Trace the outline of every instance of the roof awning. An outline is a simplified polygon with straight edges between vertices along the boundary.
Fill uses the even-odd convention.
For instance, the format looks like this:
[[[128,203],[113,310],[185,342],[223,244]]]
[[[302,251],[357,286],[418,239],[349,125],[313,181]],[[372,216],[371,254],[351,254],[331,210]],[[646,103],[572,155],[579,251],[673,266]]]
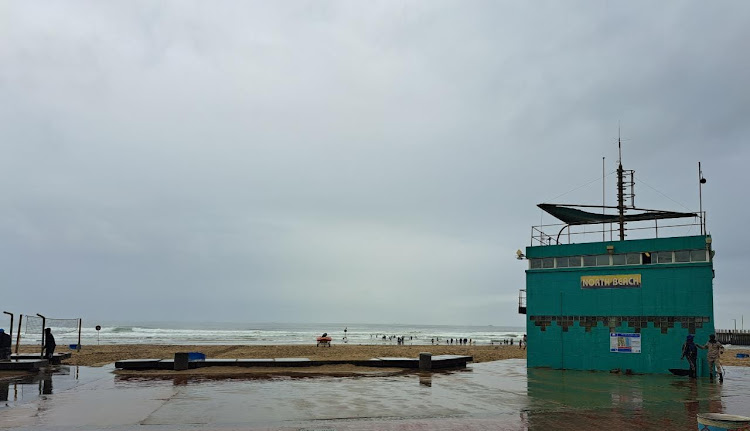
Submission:
[[[616,223],[620,221],[618,215],[592,213],[568,206],[552,204],[539,204],[538,207],[565,223],[569,225],[599,224],[604,223]],[[641,213],[624,215],[624,222],[656,220],[693,217],[697,217],[697,213],[689,213],[669,211],[648,210]]]

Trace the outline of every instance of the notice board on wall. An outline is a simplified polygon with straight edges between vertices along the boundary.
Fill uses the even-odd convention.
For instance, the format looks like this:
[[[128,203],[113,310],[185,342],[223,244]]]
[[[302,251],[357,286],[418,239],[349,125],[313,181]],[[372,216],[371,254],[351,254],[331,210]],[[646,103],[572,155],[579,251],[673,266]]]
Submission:
[[[641,333],[610,333],[610,352],[619,353],[641,353]]]

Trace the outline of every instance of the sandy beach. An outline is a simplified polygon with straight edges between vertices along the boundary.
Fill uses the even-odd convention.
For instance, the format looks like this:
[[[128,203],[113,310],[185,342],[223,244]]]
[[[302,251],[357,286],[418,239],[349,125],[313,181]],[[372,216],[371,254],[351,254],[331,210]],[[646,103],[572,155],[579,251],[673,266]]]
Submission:
[[[526,357],[526,351],[514,346],[461,346],[439,345],[422,346],[372,345],[334,345],[329,348],[310,345],[181,345],[103,345],[99,346],[85,346],[80,352],[72,351],[72,357],[64,362],[69,365],[101,366],[125,359],[172,358],[176,352],[202,352],[209,358],[308,358],[314,360],[365,360],[377,357],[402,357],[417,358],[420,352],[429,352],[435,355],[451,354],[472,356],[475,362],[485,362],[506,359]],[[22,351],[35,352],[35,349],[22,349]]]
[[[310,345],[145,345],[112,345],[86,346],[79,352],[71,351],[72,357],[64,362],[68,365],[93,366],[97,367],[113,363],[118,360],[156,358],[172,358],[175,352],[202,352],[209,358],[308,358],[314,360],[365,360],[377,357],[402,357],[417,358],[420,352],[429,352],[435,355],[451,354],[472,356],[475,363],[526,357],[526,351],[515,346],[497,345],[467,346],[443,345],[416,346],[380,345],[334,345],[329,348]],[[722,356],[723,365],[750,366],[750,359],[737,359],[735,353],[750,353],[750,349],[731,349]],[[20,351],[30,353],[38,351],[28,345]],[[331,369],[332,374],[338,371],[346,374],[349,370],[342,370]]]

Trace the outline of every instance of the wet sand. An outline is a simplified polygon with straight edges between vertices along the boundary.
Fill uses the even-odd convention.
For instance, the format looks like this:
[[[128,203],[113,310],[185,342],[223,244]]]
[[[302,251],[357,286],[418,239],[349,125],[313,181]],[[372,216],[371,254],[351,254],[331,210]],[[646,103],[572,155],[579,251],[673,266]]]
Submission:
[[[736,357],[736,353],[741,353],[750,354],[750,349],[732,349],[726,351],[721,357],[721,362],[723,365],[734,366],[750,366],[750,358],[746,358],[742,359]]]
[[[420,352],[429,352],[435,355],[459,355],[472,356],[476,363],[507,359],[526,358],[526,350],[519,349],[518,346],[487,346],[423,345],[414,346],[382,345],[338,345],[334,344],[331,348],[312,345],[217,345],[213,346],[203,345],[198,346],[156,345],[115,345],[85,346],[80,352],[72,351],[72,357],[63,362],[67,365],[101,366],[113,363],[119,360],[157,358],[166,359],[173,358],[175,352],[203,352],[207,358],[250,359],[281,358],[308,358],[312,360],[366,360],[378,357],[402,357],[417,358]]]

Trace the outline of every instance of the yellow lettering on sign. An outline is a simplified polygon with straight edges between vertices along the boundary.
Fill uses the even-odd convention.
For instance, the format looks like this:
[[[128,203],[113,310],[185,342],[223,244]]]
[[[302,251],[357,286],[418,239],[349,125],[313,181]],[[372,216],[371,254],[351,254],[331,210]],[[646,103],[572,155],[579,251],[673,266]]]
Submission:
[[[581,288],[585,289],[588,288],[641,288],[641,274],[629,274],[627,275],[607,275],[585,276],[581,276]]]

